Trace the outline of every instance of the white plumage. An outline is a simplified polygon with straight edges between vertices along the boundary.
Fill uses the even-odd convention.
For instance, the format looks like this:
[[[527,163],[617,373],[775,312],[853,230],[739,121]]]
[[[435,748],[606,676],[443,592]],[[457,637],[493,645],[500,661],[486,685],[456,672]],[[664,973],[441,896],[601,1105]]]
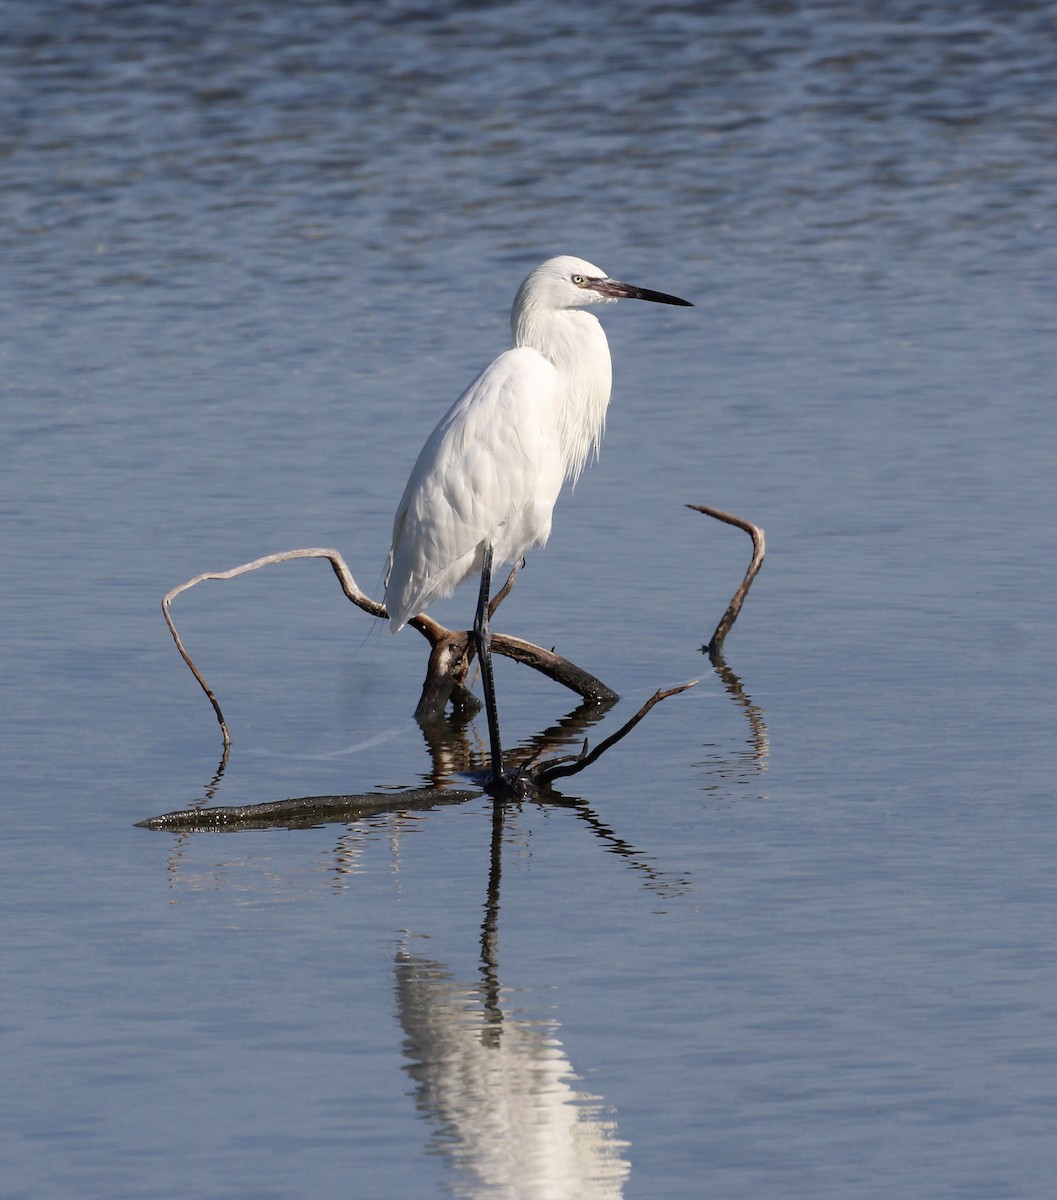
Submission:
[[[582,307],[627,297],[684,305],[689,302],[609,279],[599,267],[577,257],[561,256],[545,261],[524,280],[515,298],[511,318],[514,346],[495,359],[452,406],[425,444],[412,471],[396,513],[385,581],[385,601],[393,634],[434,599],[450,595],[460,582],[481,572],[487,546],[491,546],[494,563],[515,562],[530,548],[545,543],[550,533],[553,508],[564,480],[575,480],[601,442],[613,375],[608,345],[601,323]]]

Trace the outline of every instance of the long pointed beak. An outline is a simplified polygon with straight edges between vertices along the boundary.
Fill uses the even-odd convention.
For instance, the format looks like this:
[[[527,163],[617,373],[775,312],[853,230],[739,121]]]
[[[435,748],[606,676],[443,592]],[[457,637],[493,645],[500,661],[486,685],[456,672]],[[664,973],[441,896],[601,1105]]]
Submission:
[[[613,299],[630,298],[671,305],[684,306],[693,306],[692,302],[672,295],[607,278],[590,281],[592,289],[601,295]]]

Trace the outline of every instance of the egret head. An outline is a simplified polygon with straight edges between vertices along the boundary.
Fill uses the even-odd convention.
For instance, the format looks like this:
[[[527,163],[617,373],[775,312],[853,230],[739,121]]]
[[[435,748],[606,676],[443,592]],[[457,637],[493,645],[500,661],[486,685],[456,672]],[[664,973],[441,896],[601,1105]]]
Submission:
[[[514,314],[531,309],[552,311],[581,308],[593,304],[608,303],[625,297],[673,305],[690,306],[690,302],[674,296],[610,279],[602,269],[587,261],[573,256],[559,256],[543,262],[524,280],[515,299]]]

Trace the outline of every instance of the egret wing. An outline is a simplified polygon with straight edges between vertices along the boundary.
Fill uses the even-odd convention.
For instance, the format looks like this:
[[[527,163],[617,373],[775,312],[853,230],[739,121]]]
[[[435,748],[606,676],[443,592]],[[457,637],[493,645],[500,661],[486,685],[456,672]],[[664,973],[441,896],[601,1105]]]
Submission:
[[[450,595],[461,581],[480,571],[484,547],[491,542],[495,564],[516,559],[531,546],[543,543],[549,535],[552,509],[564,478],[555,411],[556,373],[552,364],[534,349],[516,348],[501,355],[473,382],[436,427],[420,453],[396,512],[386,583],[386,604],[394,633],[433,598]]]

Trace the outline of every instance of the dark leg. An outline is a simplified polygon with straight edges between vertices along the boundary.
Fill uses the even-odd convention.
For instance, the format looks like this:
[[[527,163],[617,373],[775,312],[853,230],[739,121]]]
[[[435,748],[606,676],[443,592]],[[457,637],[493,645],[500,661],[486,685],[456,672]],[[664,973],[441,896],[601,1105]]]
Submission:
[[[485,547],[478,605],[473,629],[480,666],[488,723],[493,785],[500,785],[504,783],[502,752],[492,670],[491,649],[491,636],[488,618],[488,612],[492,565],[492,548],[490,544]]]

